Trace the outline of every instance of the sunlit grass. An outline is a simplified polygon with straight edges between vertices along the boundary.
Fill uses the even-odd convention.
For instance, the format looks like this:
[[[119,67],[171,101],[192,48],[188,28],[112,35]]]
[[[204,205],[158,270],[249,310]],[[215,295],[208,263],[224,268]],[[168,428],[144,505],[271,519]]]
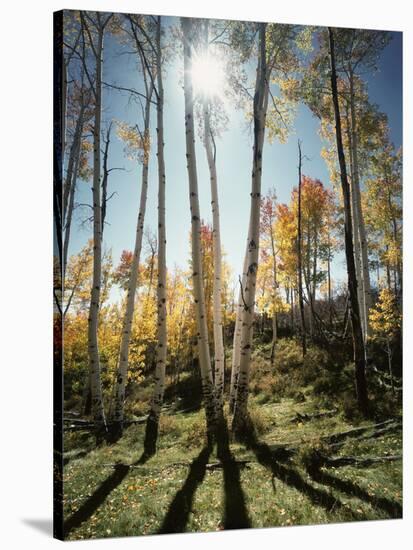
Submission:
[[[231,443],[231,449],[236,459],[252,461],[240,468],[240,480],[247,512],[252,527],[282,526],[391,518],[390,513],[377,504],[377,499],[402,504],[402,466],[400,461],[363,468],[350,467],[322,469],[328,475],[330,484],[313,480],[298,457],[284,466],[299,476],[306,490],[299,489],[279,478],[259,462],[253,452],[238,443]],[[162,425],[157,455],[144,464],[131,467],[123,479],[106,497],[101,505],[75,529],[70,532],[69,538],[74,539],[153,534],[158,532],[176,494],[184,485],[188,475],[190,462],[201,452],[204,435],[204,415],[202,411],[166,417]],[[70,434],[68,438],[72,457],[65,467],[65,515],[66,519],[79,509],[114,471],[113,464],[134,464],[142,454],[144,430],[142,424],[129,427],[116,445],[110,446],[105,444],[76,459],[76,447],[85,450],[85,436]],[[302,423],[292,422],[297,413],[310,413],[319,410],[310,397],[303,403],[296,403],[292,398],[282,398],[280,402],[258,406],[259,396],[251,399],[252,414],[261,415],[260,422],[267,427],[259,437],[270,445],[302,442],[303,445],[316,445],[320,436],[348,429],[353,426],[338,413],[333,417],[316,419]],[[223,482],[224,473],[222,467],[206,470],[202,483],[197,486],[184,530],[203,532],[224,529],[225,492]],[[401,454],[401,434],[391,433],[378,438],[356,441],[349,439],[337,454],[364,456],[383,456],[387,454]],[[312,496],[311,488],[315,488],[332,497],[336,503],[331,509],[327,509]],[[330,483],[336,478],[346,484],[341,486]],[[358,488],[359,496],[351,493],[352,487]],[[208,462],[217,462],[216,456],[211,456]],[[350,488],[350,493],[342,488]]]

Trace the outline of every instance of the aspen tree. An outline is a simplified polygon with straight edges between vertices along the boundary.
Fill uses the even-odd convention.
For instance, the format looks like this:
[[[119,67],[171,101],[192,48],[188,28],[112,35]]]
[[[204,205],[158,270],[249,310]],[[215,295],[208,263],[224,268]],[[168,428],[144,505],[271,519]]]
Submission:
[[[298,140],[299,163],[298,168],[298,205],[297,228],[297,241],[298,287],[298,293],[300,313],[301,327],[302,355],[305,356],[307,351],[306,340],[306,330],[304,308],[302,276],[302,209],[301,205],[302,193],[302,159],[301,142]]]
[[[214,378],[217,408],[222,409],[223,402],[224,382],[224,354],[223,335],[222,312],[222,256],[220,226],[219,199],[218,192],[217,175],[215,153],[215,145],[210,120],[211,99],[204,93],[203,100],[204,144],[206,153],[210,176],[213,238],[213,321],[214,347]],[[206,21],[204,31],[204,47],[208,48],[208,21]]]
[[[242,432],[246,428],[249,378],[249,370],[251,353],[257,271],[258,267],[260,222],[261,186],[262,164],[262,152],[264,143],[266,114],[268,104],[269,86],[269,76],[267,71],[266,46],[266,23],[259,23],[259,57],[253,106],[254,128],[254,137],[252,179],[247,264],[245,286],[241,289],[243,305],[241,331],[240,364],[237,385],[237,394],[232,427],[235,432]]]
[[[89,354],[92,413],[93,418],[98,427],[103,426],[106,430],[106,423],[102,393],[98,339],[98,328],[101,286],[102,262],[102,251],[101,196],[100,190],[101,182],[101,127],[102,105],[102,75],[104,36],[105,29],[112,16],[96,12],[94,21],[87,12],[80,12],[84,45],[87,37],[89,47],[93,54],[95,65],[95,76],[92,88],[94,97],[93,153],[93,264],[92,286],[88,322],[88,350]],[[84,54],[83,62],[86,73],[88,76],[86,59]],[[92,37],[92,28],[96,37]]]
[[[350,196],[350,191],[347,174],[342,137],[341,122],[337,86],[337,78],[335,60],[334,34],[333,29],[328,27],[331,70],[331,89],[333,102],[336,134],[337,151],[340,169],[340,177],[343,196],[345,220],[345,248],[351,311],[356,384],[358,402],[361,412],[366,416],[368,411],[368,401],[367,386],[365,374],[365,354],[364,343],[361,325],[357,292],[358,281],[357,281],[353,248],[352,219]]]
[[[126,306],[122,323],[122,331],[117,372],[115,392],[115,400],[113,414],[113,420],[117,429],[121,431],[124,414],[124,405],[126,384],[128,373],[129,351],[135,305],[135,299],[142,246],[148,189],[149,157],[150,153],[149,148],[150,114],[153,86],[148,83],[144,67],[143,69],[144,78],[147,96],[145,101],[144,122],[144,128],[143,133],[145,141],[141,177],[141,188],[139,208],[135,236],[135,241],[133,255],[127,287],[127,291]]]
[[[195,148],[193,93],[193,87],[191,77],[191,69],[193,48],[192,43],[193,26],[191,18],[181,18],[182,24],[184,47],[184,87],[186,151],[191,219],[192,282],[196,316],[199,359],[203,394],[205,404],[208,442],[212,445],[217,425],[217,421],[213,380],[208,340],[208,334],[203,283],[201,246],[201,221],[199,203],[197,170]]]
[[[166,231],[165,208],[165,194],[166,182],[164,152],[164,126],[163,122],[164,94],[162,72],[161,27],[161,15],[157,18],[155,46],[156,66],[156,77],[157,87],[156,91],[157,107],[157,149],[158,171],[158,269],[157,292],[157,346],[156,353],[155,386],[148,419],[145,440],[145,453],[150,454],[155,453],[159,422],[164,395],[167,354],[167,318],[166,295],[167,274],[166,265]]]

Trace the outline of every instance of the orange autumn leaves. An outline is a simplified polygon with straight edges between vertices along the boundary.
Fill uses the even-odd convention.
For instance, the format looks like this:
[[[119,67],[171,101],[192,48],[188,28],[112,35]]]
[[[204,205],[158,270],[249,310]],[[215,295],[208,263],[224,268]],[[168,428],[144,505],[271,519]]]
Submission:
[[[276,280],[273,285],[272,295],[276,297],[276,310],[283,311],[286,307],[279,298],[279,287],[297,288],[297,263],[298,193],[295,187],[292,192],[289,204],[277,203],[275,194],[273,191],[263,198],[261,212],[261,261],[259,269],[259,285],[264,296],[264,288],[270,285],[274,270],[276,274]],[[336,229],[337,208],[334,199],[334,193],[325,187],[321,181],[304,175],[302,181],[302,238],[303,260],[309,278],[314,278],[314,262],[316,258],[316,286],[321,283],[325,275],[323,267],[329,255],[335,247],[334,233]],[[260,300],[261,310],[268,309],[269,298]]]

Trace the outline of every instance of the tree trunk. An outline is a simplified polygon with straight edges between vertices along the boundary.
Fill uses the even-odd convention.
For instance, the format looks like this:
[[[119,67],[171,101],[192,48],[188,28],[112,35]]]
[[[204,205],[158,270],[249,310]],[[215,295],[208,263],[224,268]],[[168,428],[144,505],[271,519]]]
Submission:
[[[116,381],[115,400],[113,414],[113,419],[116,429],[122,431],[122,424],[124,416],[124,408],[125,392],[128,373],[128,369],[129,349],[132,332],[136,290],[137,286],[145,218],[148,186],[149,150],[144,155],[144,159],[142,167],[140,200],[135,237],[134,249],[127,289],[126,305],[122,323],[122,330]],[[150,129],[150,108],[151,102],[152,86],[145,103],[144,126],[144,135],[148,137]]]
[[[306,261],[304,276],[305,283],[308,301],[308,309],[309,331],[310,339],[313,340],[313,315],[312,300],[311,277],[311,235],[310,218],[308,218],[307,225]]]
[[[63,195],[63,220],[65,224],[68,216],[68,211],[70,200],[70,192],[71,194],[73,180],[76,174],[76,166],[78,166],[80,150],[80,143],[83,130],[84,119],[84,112],[85,108],[83,96],[82,97],[82,101],[78,117],[76,123],[73,139],[70,150]]]
[[[108,128],[106,133],[105,146],[103,156],[103,167],[102,190],[102,213],[101,217],[102,229],[102,239],[105,225],[106,214],[107,208],[107,193],[109,174],[110,171],[108,167],[108,159],[110,143],[110,139],[112,127],[112,121]]]
[[[364,302],[363,295],[363,283],[360,254],[360,250],[358,213],[355,184],[354,161],[353,156],[354,150],[352,144],[353,137],[350,129],[351,125],[347,114],[347,135],[349,143],[349,151],[350,183],[350,191],[352,215],[352,224],[353,242],[355,261],[356,274],[358,283],[357,292],[363,336],[365,339],[365,331],[366,327]]]
[[[272,316],[272,343],[270,360],[272,365],[274,364],[275,356],[275,351],[277,343],[277,314],[275,311]]]
[[[92,416],[96,424],[106,428],[106,422],[103,404],[98,339],[98,323],[100,303],[102,242],[101,235],[101,203],[100,190],[101,168],[100,164],[101,144],[101,100],[102,96],[101,88],[103,45],[103,30],[99,22],[96,50],[95,102],[93,138],[93,261],[92,289],[88,322],[88,347],[91,375]]]
[[[277,313],[276,309],[277,305],[277,293],[278,289],[277,274],[277,252],[275,247],[274,224],[275,221],[271,214],[270,223],[270,232],[271,248],[273,263],[273,304],[272,327],[272,343],[270,360],[272,365],[274,364],[276,344],[277,344]],[[275,210],[275,203],[274,208]]]
[[[313,338],[313,325],[314,319],[312,303],[312,294],[310,272],[310,254],[307,254],[307,264],[306,268],[303,273],[307,297],[307,306],[308,318],[309,334],[311,341]],[[307,247],[310,247],[309,242]]]
[[[298,140],[299,160],[298,202],[298,217],[297,240],[297,249],[298,271],[298,284],[299,302],[301,325],[301,334],[302,350],[303,358],[306,354],[307,347],[306,342],[306,332],[305,319],[303,295],[302,276],[302,210],[301,206],[302,184],[302,176],[301,172],[302,164],[302,159],[301,144]]]
[[[386,181],[387,199],[389,209],[391,213],[391,222],[393,230],[393,235],[394,243],[397,244],[398,242],[399,229],[394,211],[394,205],[392,199],[392,194],[390,190],[390,182],[388,178],[388,173],[386,176],[385,183]],[[400,258],[398,258],[395,269],[395,277],[397,275],[396,296],[397,297],[401,298],[403,294],[403,286],[402,279],[403,281],[402,272],[402,268]]]
[[[360,241],[363,296],[363,313],[365,330],[364,335],[365,340],[371,335],[369,317],[369,312],[371,305],[371,290],[369,268],[367,242],[364,218],[361,203],[360,183],[358,161],[358,138],[356,124],[356,116],[354,100],[355,93],[354,90],[354,83],[352,70],[350,70],[350,104],[351,118],[352,140],[353,155],[354,175],[354,183],[355,197],[357,216],[358,232]]]
[[[237,389],[240,359],[241,337],[241,327],[243,307],[242,292],[245,287],[247,266],[248,266],[248,241],[244,257],[242,276],[240,280],[240,288],[238,296],[236,319],[234,331],[233,343],[232,366],[231,372],[230,393],[229,408],[231,413],[234,411]]]
[[[67,65],[66,60],[64,55],[62,55],[62,105],[62,113],[61,128],[62,150],[63,157],[66,149],[66,126],[67,104],[67,90],[68,86],[67,73]]]
[[[157,82],[157,147],[158,169],[158,273],[157,296],[158,313],[157,324],[157,341],[155,379],[155,387],[148,419],[145,443],[145,451],[151,453],[155,452],[158,432],[159,422],[165,387],[165,378],[167,354],[167,326],[166,287],[167,283],[166,264],[166,245],[165,192],[166,184],[164,150],[164,134],[163,119],[164,97],[162,74],[161,25],[161,16],[158,16],[156,35],[156,60]]]
[[[251,196],[248,248],[247,275],[243,295],[244,308],[242,314],[240,364],[238,380],[237,394],[232,427],[235,432],[242,433],[247,426],[248,414],[247,404],[248,404],[249,375],[252,341],[252,333],[254,317],[255,296],[259,254],[260,220],[261,192],[262,159],[265,131],[266,112],[268,103],[269,86],[266,62],[266,23],[259,23],[259,46],[260,50],[253,109],[254,123],[254,141]]]
[[[390,291],[391,289],[391,282],[390,265],[388,259],[386,261],[386,270],[387,286]],[[388,252],[389,248],[387,244],[385,248],[386,250],[386,258],[388,258]]]
[[[83,120],[84,106],[82,102],[82,105],[76,127],[73,144],[72,145],[68,169],[66,185],[69,192],[67,200],[68,202],[66,207],[64,207],[64,233],[63,256],[63,281],[65,278],[68,256],[72,218],[74,209],[74,203],[79,166],[81,142],[81,139],[83,131]]]
[[[313,263],[312,286],[312,299],[313,311],[315,307],[315,306],[317,286],[317,271],[318,249],[318,238],[317,231],[315,228],[314,233],[314,248]]]
[[[197,328],[197,338],[203,395],[205,404],[208,444],[212,444],[216,431],[217,421],[213,380],[208,340],[208,332],[203,282],[201,241],[201,223],[199,203],[197,171],[195,149],[195,142],[193,106],[193,90],[191,77],[192,51],[192,20],[188,18],[182,18],[182,26],[184,38],[184,90],[185,112],[186,154],[189,186],[189,195],[191,215],[192,278]]]
[[[204,141],[210,174],[211,192],[211,199],[213,222],[213,266],[214,270],[213,287],[213,322],[214,344],[214,366],[215,374],[214,378],[215,386],[217,407],[221,410],[223,403],[224,377],[224,352],[223,339],[222,316],[222,305],[221,301],[222,291],[222,262],[220,228],[219,201],[218,194],[215,156],[212,149],[212,132],[210,126],[210,116],[208,103],[206,98],[204,98],[203,110],[204,124]]]
[[[367,387],[365,373],[365,355],[363,335],[360,321],[359,304],[357,296],[357,280],[355,266],[353,247],[352,221],[349,186],[347,175],[342,136],[337,86],[337,79],[335,63],[334,38],[332,27],[328,28],[329,37],[331,70],[331,87],[335,119],[337,150],[340,169],[340,174],[344,205],[345,223],[345,248],[350,299],[354,354],[356,385],[358,402],[361,412],[366,416],[368,412],[368,402]]]
[[[329,239],[328,248],[327,267],[327,271],[328,293],[328,300],[329,320],[329,324],[331,328],[333,321],[332,295],[331,280],[331,251],[330,236]]]
[[[388,367],[391,384],[391,388],[393,397],[395,396],[395,392],[394,381],[392,365],[392,353],[390,341],[388,337],[386,337],[386,349],[388,360]]]

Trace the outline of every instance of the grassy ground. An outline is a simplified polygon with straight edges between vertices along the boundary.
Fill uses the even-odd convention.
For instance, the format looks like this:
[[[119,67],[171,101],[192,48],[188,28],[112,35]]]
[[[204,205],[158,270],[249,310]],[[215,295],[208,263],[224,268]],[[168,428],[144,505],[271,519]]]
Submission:
[[[78,539],[153,534],[161,532],[210,531],[232,528],[281,526],[328,523],[401,517],[402,495],[402,462],[398,460],[365,467],[350,466],[312,470],[308,466],[311,449],[323,449],[322,436],[344,431],[354,427],[339,410],[333,416],[304,420],[297,419],[297,413],[308,414],[320,411],[319,401],[314,401],[312,387],[301,388],[302,400],[284,397],[276,402],[262,403],[263,397],[259,394],[251,398],[250,407],[260,443],[251,447],[231,442],[232,460],[222,465],[202,447],[205,438],[203,410],[184,414],[165,414],[162,419],[158,453],[145,463],[139,463],[143,448],[144,425],[134,425],[125,430],[123,437],[114,445],[103,445],[95,449],[93,439],[86,433],[66,433],[64,481],[65,499],[64,504],[67,538]],[[372,439],[368,431],[363,438],[347,437],[343,446],[328,454],[335,456],[384,456],[401,454],[401,431],[397,428]],[[275,459],[271,454],[275,444],[290,444],[298,451],[290,458]],[[360,421],[357,426],[372,423]]]

